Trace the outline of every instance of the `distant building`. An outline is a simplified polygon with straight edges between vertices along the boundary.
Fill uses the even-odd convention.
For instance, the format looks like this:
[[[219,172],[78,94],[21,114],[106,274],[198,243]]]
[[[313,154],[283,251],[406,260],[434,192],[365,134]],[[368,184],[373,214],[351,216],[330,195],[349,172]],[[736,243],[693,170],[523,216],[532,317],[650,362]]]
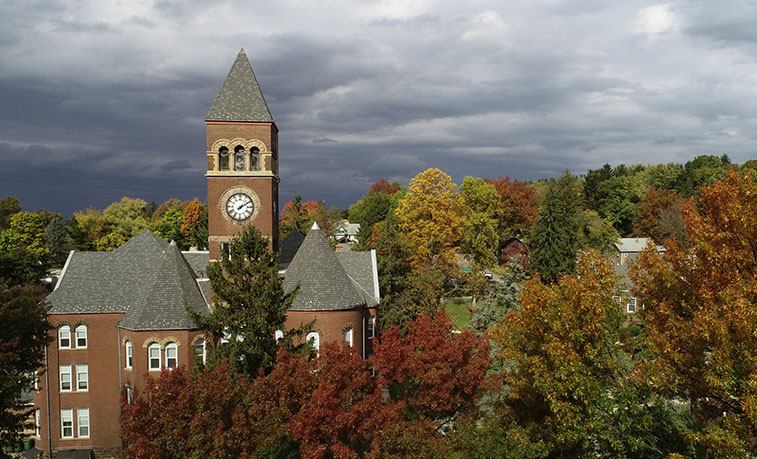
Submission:
[[[613,257],[615,271],[620,276],[621,290],[622,296],[617,296],[616,301],[623,306],[624,312],[631,314],[635,313],[639,307],[643,307],[643,305],[638,305],[636,297],[631,295],[631,291],[633,287],[632,281],[628,275],[628,267],[637,260],[640,253],[645,250],[650,242],[653,242],[651,238],[621,238],[612,245],[616,251]],[[665,247],[661,245],[655,245],[658,255],[666,251]]]
[[[207,158],[209,250],[183,252],[147,230],[112,252],[71,252],[53,292],[48,297],[53,341],[46,349],[45,372],[34,395],[37,447],[67,457],[120,457],[121,449],[119,430],[121,397],[128,401],[142,392],[144,374],[157,376],[160,372],[206,359],[206,337],[195,326],[186,308],[209,315],[214,307],[206,271],[208,264],[220,258],[231,240],[245,225],[254,224],[269,238],[271,248],[278,251],[278,131],[243,49],[238,55],[207,116]],[[315,330],[306,337],[318,348],[325,342],[347,342],[364,358],[371,356],[376,327],[376,312],[380,299],[375,251],[335,254],[316,224],[307,235],[294,234],[281,242],[280,255],[285,286],[289,291],[299,285],[300,291],[287,315],[286,328],[315,320]]]

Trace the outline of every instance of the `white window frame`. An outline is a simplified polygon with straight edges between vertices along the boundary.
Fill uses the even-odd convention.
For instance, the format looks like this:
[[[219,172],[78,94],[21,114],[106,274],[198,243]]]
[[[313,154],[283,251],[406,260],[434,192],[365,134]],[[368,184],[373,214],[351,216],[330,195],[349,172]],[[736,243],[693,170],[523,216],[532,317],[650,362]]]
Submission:
[[[128,404],[132,404],[133,400],[133,388],[128,386],[126,388],[126,394],[127,402]]]
[[[73,391],[73,382],[72,365],[60,365],[59,370],[59,387],[61,392],[69,392]],[[64,383],[68,383],[68,388],[64,388]]]
[[[86,325],[78,325],[75,330],[75,345],[76,349],[86,349],[88,344],[87,327]],[[80,340],[83,340],[83,344],[80,346]]]
[[[159,343],[151,343],[148,347],[148,367],[149,371],[160,371],[161,367],[161,349]],[[157,355],[155,358],[153,355],[153,351],[157,351]],[[157,363],[157,366],[154,366],[153,363]]]
[[[73,425],[74,418],[73,413],[73,409],[60,409],[61,435],[61,439],[74,439],[74,423]],[[70,429],[70,434],[66,436],[66,428]]]
[[[312,338],[313,342],[313,347],[317,354],[318,352],[319,354],[320,344],[320,336],[318,332],[311,332],[306,335],[306,342],[310,342]]]
[[[636,313],[637,309],[637,301],[636,297],[629,297],[626,306],[626,312],[630,314]]]
[[[71,331],[70,326],[65,325],[58,328],[58,343],[59,349],[71,349]],[[65,341],[66,344],[64,344],[64,339]]]
[[[38,408],[36,409],[35,410],[35,437],[39,439],[40,437],[41,439],[41,434],[40,413],[40,409]]]
[[[284,334],[282,330],[276,330],[275,333],[275,339],[277,342],[284,338]]]
[[[77,434],[78,438],[89,438],[91,433],[90,424],[89,408],[78,408],[77,411]],[[84,427],[86,431],[83,435],[82,430]]]
[[[375,336],[376,319],[374,316],[370,316],[368,321],[368,325],[367,336],[368,339],[373,339]]]
[[[87,363],[82,365],[76,365],[76,391],[88,391],[89,384],[88,383],[88,367]]]
[[[177,344],[172,342],[165,345],[165,369],[172,370],[178,367],[178,348]],[[173,365],[171,364],[171,360],[173,360]]]
[[[39,372],[37,371],[34,372],[34,377],[33,388],[35,391],[39,391],[40,389],[40,383]]]
[[[201,358],[202,364],[206,364],[207,350],[207,344],[204,338],[200,338],[195,341],[193,348],[193,352],[195,357],[195,362],[199,358]],[[198,350],[198,346],[201,346],[201,352],[199,355],[197,351]]]
[[[131,341],[127,340],[125,344],[126,363],[125,368],[128,369],[132,369],[133,367],[133,345]]]
[[[344,342],[347,342],[352,348],[353,344],[353,328],[351,327],[347,327],[349,328],[345,328],[342,332]]]

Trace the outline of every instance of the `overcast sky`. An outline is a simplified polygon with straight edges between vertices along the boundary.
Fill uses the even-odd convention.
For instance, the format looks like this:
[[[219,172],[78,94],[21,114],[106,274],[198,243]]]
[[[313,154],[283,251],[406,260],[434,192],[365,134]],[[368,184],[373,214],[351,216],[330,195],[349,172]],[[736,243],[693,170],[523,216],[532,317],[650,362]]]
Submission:
[[[26,211],[43,207],[66,215],[89,206],[102,208],[123,196],[153,200],[206,198],[204,119],[239,49],[244,46],[280,131],[281,201],[286,203],[295,193],[344,208],[355,202],[380,176],[406,185],[414,175],[432,166],[443,170],[459,183],[465,175],[495,178],[503,175],[526,180],[555,176],[567,168],[579,175],[604,164],[684,162],[700,154],[728,154],[735,163],[757,157],[757,3],[753,1],[688,1],[661,3],[638,1],[401,1],[142,1],[132,0],[52,1],[6,0],[0,3],[0,195],[17,195]]]

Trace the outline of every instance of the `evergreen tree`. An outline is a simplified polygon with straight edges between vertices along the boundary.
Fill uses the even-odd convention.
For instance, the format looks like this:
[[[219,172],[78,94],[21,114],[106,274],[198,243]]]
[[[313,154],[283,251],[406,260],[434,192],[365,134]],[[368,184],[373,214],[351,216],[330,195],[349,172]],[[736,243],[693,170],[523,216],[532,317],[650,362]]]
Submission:
[[[277,330],[283,330],[287,312],[293,301],[296,291],[285,293],[283,285],[283,279],[279,274],[278,255],[268,249],[269,242],[256,227],[249,225],[231,240],[228,251],[222,256],[220,261],[209,265],[207,272],[213,292],[215,310],[209,317],[191,313],[199,328],[209,333],[214,345],[209,353],[208,362],[211,367],[225,359],[233,370],[250,378],[256,378],[260,369],[268,373],[275,362],[278,345],[275,335]],[[296,330],[285,334],[284,342],[290,344],[294,335],[302,331]]]
[[[582,222],[582,212],[583,206],[580,183],[577,178],[566,171],[557,181],[553,180],[550,184],[540,208],[538,219],[534,227],[531,244],[530,265],[534,271],[540,273],[544,282],[553,282],[562,274],[574,272],[576,264],[576,258],[583,231]]]
[[[71,238],[68,233],[66,225],[61,216],[56,215],[48,224],[45,230],[44,238],[47,246],[50,251],[50,255],[52,263],[59,266],[64,263],[68,254],[68,250],[71,243]]]

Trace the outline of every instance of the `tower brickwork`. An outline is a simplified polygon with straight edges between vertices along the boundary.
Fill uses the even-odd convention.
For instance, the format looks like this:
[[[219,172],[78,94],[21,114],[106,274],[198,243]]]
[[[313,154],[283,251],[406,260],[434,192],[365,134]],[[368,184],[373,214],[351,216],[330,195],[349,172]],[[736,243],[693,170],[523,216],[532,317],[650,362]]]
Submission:
[[[208,218],[210,261],[217,260],[224,246],[244,225],[253,224],[269,239],[272,250],[278,249],[278,130],[269,110],[244,50],[240,51],[206,118],[207,140]]]

